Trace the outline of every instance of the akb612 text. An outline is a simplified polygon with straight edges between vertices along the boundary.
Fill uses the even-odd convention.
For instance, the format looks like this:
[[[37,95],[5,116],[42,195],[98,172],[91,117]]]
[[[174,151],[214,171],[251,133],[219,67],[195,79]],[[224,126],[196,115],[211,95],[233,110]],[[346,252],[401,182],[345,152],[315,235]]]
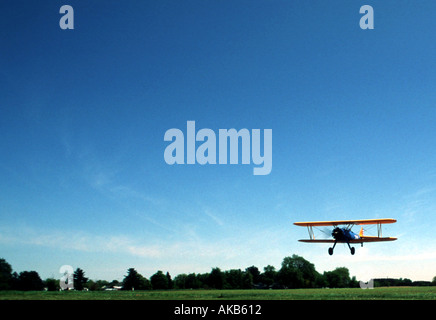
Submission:
[[[232,304],[230,305],[220,305],[220,307],[218,311],[217,312],[218,315],[261,315],[261,305],[242,305]]]

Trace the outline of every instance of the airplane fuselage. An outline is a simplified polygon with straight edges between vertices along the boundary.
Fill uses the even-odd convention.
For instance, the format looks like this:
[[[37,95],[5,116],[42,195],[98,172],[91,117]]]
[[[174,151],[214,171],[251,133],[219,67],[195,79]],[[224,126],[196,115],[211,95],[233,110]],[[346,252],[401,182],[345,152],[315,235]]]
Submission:
[[[360,239],[360,236],[357,234],[346,228],[341,228],[337,227],[333,230],[332,235],[332,237],[338,242],[347,242],[347,243],[351,240],[356,240]]]

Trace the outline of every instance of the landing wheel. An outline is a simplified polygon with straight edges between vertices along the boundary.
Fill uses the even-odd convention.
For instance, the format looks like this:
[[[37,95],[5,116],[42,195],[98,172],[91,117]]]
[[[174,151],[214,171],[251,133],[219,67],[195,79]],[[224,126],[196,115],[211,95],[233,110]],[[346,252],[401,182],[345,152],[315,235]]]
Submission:
[[[350,252],[351,250],[351,255],[354,255],[355,253],[355,248],[353,247],[351,247]]]
[[[333,255],[333,248],[330,247],[328,250],[329,255]]]

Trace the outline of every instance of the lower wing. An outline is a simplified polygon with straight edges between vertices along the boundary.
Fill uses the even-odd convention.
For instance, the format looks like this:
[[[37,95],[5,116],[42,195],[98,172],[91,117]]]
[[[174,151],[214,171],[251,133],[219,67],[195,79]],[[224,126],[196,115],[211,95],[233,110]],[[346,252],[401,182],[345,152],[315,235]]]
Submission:
[[[348,243],[356,243],[375,242],[392,241],[397,240],[397,238],[391,237],[364,237],[362,238],[348,241],[350,242]],[[313,239],[314,240],[308,239],[301,239],[300,242],[315,243],[334,243],[335,241],[336,240],[330,239],[319,239],[321,240]],[[346,243],[346,241],[337,241],[339,243]]]

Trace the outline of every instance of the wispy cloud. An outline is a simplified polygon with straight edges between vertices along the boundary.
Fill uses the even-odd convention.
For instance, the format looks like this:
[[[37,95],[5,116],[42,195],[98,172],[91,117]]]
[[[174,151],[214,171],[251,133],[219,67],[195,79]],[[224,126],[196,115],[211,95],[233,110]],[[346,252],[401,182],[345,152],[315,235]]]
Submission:
[[[246,234],[239,233],[230,235],[215,240],[211,240],[197,234],[195,236],[168,240],[160,239],[143,239],[128,235],[120,234],[98,235],[82,232],[52,230],[50,231],[27,227],[16,228],[0,227],[0,246],[7,247],[19,246],[38,247],[44,247],[59,251],[72,250],[79,252],[105,254],[110,254],[113,258],[118,257],[129,260],[128,256],[131,256],[133,261],[137,258],[142,258],[155,268],[159,265],[163,265],[167,270],[178,270],[182,272],[191,272],[195,270],[181,270],[179,265],[196,266],[197,272],[201,269],[206,271],[212,267],[218,266],[224,269],[229,268],[242,268],[255,264],[265,264],[258,267],[274,263],[271,258],[277,256],[283,258],[286,252],[279,253],[283,246],[282,233],[272,230],[267,230]]]
[[[53,248],[60,250],[73,250],[85,252],[100,252],[123,253],[128,253],[134,255],[145,257],[159,257],[164,251],[155,245],[142,246],[138,244],[132,239],[124,235],[94,235],[82,232],[51,230],[53,231],[40,230],[27,227],[13,228],[14,229],[4,227],[0,229],[0,243],[4,245],[20,245],[37,246]]]
[[[224,226],[224,223],[222,219],[220,219],[217,215],[212,213],[211,210],[207,209],[204,210],[204,211],[207,216],[209,217],[220,226]]]
[[[426,217],[432,216],[432,214],[436,208],[436,203],[434,202],[436,190],[436,187],[427,185],[418,189],[414,192],[404,196],[405,203],[402,209],[402,217],[406,223],[414,223],[419,219],[425,216]]]

